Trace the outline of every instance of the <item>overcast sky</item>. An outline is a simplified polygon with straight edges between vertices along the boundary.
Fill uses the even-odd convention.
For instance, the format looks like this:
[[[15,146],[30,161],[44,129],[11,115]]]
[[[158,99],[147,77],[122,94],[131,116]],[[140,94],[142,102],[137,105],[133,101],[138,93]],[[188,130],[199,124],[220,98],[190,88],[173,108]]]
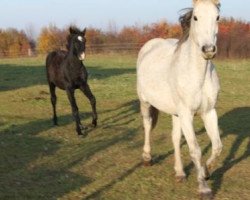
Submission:
[[[177,22],[178,16],[178,11],[184,8],[192,6],[192,0],[0,0],[0,28],[5,28],[12,27],[20,29],[26,29],[27,27],[32,25],[37,32],[39,32],[40,28],[51,23],[55,24],[61,28],[73,23],[81,27],[90,26],[92,27],[106,29],[110,23],[116,24],[118,28],[128,25],[151,23],[166,19],[170,22]],[[221,10],[221,15],[227,17],[231,16],[250,22],[250,0],[221,0],[222,7]]]

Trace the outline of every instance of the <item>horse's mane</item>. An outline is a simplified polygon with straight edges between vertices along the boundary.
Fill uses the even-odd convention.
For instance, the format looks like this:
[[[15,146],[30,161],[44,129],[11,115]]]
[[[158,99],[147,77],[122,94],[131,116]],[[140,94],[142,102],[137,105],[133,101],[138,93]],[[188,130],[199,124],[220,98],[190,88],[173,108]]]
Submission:
[[[179,20],[182,30],[182,36],[179,41],[178,43],[178,47],[177,48],[187,40],[189,36],[190,29],[192,16],[193,14],[193,8],[187,8],[182,10],[181,11],[181,12],[185,12],[184,13],[180,15]]]

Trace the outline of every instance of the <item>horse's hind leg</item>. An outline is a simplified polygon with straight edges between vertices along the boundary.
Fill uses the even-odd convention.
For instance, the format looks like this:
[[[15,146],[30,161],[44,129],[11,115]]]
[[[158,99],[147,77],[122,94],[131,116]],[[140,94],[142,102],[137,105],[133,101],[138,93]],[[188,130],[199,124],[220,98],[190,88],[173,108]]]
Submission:
[[[51,101],[53,109],[53,123],[54,125],[58,125],[56,111],[56,105],[57,99],[55,90],[56,88],[54,84],[53,83],[49,83],[50,94],[51,96]]]
[[[157,110],[152,106],[149,104],[145,102],[141,101],[140,103],[142,118],[143,116],[143,122],[145,135],[144,142],[143,153],[142,155],[144,162],[145,165],[150,165],[151,163],[151,155],[150,138],[150,134],[155,125],[157,120],[158,110]]]
[[[206,165],[206,178],[209,178],[209,173],[208,169],[211,168],[214,161],[220,154],[222,149],[222,145],[219,132],[218,123],[217,113],[216,113],[215,109],[214,109],[210,111],[202,114],[202,118],[204,122],[204,125],[206,129],[208,135],[211,140],[212,146],[212,153],[209,159],[207,160]]]
[[[181,129],[180,120],[178,116],[174,116],[173,114],[172,119],[173,126],[172,133],[172,141],[174,146],[175,154],[175,166],[174,166],[176,174],[176,178],[177,182],[179,182],[183,181],[186,177],[186,175],[183,169],[183,164],[182,164],[180,148],[180,144],[182,133]]]
[[[92,108],[92,124],[95,128],[97,125],[97,119],[96,104],[96,99],[94,95],[92,93],[90,89],[88,84],[87,83],[80,87],[81,90],[89,100]]]

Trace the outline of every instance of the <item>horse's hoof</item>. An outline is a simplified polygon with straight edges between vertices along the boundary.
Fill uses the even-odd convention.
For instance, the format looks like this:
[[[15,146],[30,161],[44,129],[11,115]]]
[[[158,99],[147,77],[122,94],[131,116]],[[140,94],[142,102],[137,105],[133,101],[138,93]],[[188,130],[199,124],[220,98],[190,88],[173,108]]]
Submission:
[[[148,167],[153,165],[152,160],[146,161],[144,159],[143,164],[145,167]]]
[[[209,192],[200,193],[200,199],[203,200],[213,200],[214,198],[214,196],[212,192],[211,191]]]
[[[210,179],[210,175],[209,170],[207,166],[205,166],[205,178],[204,176],[205,180],[209,180]]]
[[[182,176],[176,176],[175,178],[177,183],[181,183],[185,181],[186,180],[186,176],[184,175],[180,175]]]

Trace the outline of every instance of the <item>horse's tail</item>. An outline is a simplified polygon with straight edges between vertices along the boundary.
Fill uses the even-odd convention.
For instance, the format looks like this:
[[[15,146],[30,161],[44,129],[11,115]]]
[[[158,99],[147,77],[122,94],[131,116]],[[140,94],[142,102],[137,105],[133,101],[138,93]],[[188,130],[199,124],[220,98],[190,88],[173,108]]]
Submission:
[[[152,129],[154,129],[156,125],[158,120],[159,110],[152,106],[150,108],[150,115],[152,119]]]

